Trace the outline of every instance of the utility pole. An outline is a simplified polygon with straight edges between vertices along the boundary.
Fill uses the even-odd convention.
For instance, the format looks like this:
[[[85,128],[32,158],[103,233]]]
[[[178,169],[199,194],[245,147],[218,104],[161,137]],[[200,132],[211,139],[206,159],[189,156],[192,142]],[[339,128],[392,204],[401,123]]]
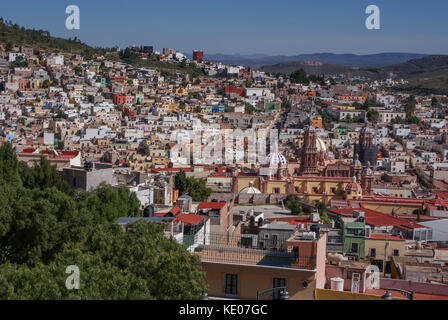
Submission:
[[[385,250],[384,256],[383,269],[383,274],[385,278],[386,275],[386,270],[387,256],[388,240],[388,234],[386,233]],[[387,233],[387,230],[386,231]]]

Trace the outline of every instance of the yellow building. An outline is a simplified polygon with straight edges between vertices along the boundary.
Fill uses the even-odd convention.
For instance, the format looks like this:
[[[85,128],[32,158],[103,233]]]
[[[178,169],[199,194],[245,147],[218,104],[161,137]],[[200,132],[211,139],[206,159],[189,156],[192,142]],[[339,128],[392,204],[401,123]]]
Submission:
[[[322,233],[316,240],[304,240],[297,232],[290,239],[283,243],[282,249],[274,255],[267,249],[253,249],[241,247],[241,241],[236,242],[230,241],[229,245],[222,244],[218,248],[205,246],[195,252],[200,256],[208,289],[207,293],[210,299],[220,299],[225,298],[251,300],[257,300],[259,293],[273,288],[286,287],[291,300],[314,300],[314,293],[316,288],[323,288],[325,284],[326,243],[327,239],[326,233]],[[259,297],[265,299],[275,299],[271,292],[267,292],[265,296]]]
[[[176,88],[174,91],[175,95],[180,96],[184,96],[188,95],[188,92],[186,88],[185,88],[179,87],[181,88]]]
[[[335,177],[331,178],[327,177],[292,177],[291,180],[281,180],[271,179],[269,180],[259,176],[240,176],[234,180],[234,187],[238,194],[244,189],[250,186],[251,183],[264,194],[293,194],[311,201],[319,201],[327,203],[334,199],[338,199],[342,200],[346,199],[346,193],[347,186],[352,184],[354,178],[345,178]],[[354,199],[355,195],[358,198],[362,197],[362,189],[355,192],[349,199]]]
[[[403,237],[384,234],[371,234],[370,237],[365,237],[365,259],[370,261],[372,264],[377,265],[382,272],[390,273],[391,267],[390,269],[391,257],[402,257],[405,255],[406,245],[405,240]]]
[[[396,214],[406,214],[410,215],[414,214],[414,210],[423,210],[425,200],[413,199],[405,199],[389,197],[383,197],[379,198],[374,198],[364,199],[362,203],[364,208],[369,209],[383,213],[387,214],[391,214],[393,212]]]

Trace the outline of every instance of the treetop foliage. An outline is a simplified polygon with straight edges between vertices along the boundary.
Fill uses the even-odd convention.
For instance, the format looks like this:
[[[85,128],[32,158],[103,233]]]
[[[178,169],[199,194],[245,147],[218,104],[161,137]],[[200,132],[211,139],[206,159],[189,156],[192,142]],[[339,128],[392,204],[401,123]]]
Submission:
[[[176,174],[175,179],[175,189],[179,190],[179,194],[182,195],[188,193],[192,197],[193,201],[206,201],[211,194],[212,190],[206,187],[206,179],[196,179],[193,177],[187,177],[184,171],[180,169],[180,172]]]
[[[115,220],[120,217],[141,217],[140,204],[135,194],[124,188],[116,189],[104,184],[90,192],[71,190],[53,166],[44,157],[34,169],[18,161],[11,144],[7,143],[0,147],[0,241],[0,299],[26,299],[51,300],[68,299],[72,300],[97,299],[200,299],[205,289],[204,279],[199,258],[190,254],[185,247],[164,236],[164,225],[140,221],[132,225],[125,233]],[[66,268],[74,264],[80,268],[80,290],[69,290],[64,286],[67,278]]]

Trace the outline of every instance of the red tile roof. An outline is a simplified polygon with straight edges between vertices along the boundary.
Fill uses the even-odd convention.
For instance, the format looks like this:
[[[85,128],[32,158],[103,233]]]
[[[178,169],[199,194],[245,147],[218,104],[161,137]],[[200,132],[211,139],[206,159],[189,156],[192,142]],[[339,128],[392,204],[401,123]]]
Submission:
[[[173,222],[180,222],[185,224],[186,225],[196,225],[201,222],[204,218],[205,217],[201,215],[185,214],[179,214]]]
[[[189,168],[153,168],[152,167],[151,172],[155,173],[158,172],[180,172],[182,169],[185,172],[189,172],[192,170]]]
[[[394,217],[388,214],[386,214],[373,210],[365,208],[345,208],[343,209],[328,209],[328,211],[336,214],[344,216],[349,217],[353,215],[353,211],[357,210],[365,213],[366,223],[370,225],[377,226],[394,226],[401,229],[410,230],[418,228],[428,228],[418,224],[407,220]]]
[[[178,207],[176,206],[172,208],[169,212],[174,216],[175,216],[181,212],[181,209]]]
[[[202,202],[198,205],[198,209],[208,209],[219,210],[226,206],[226,202]]]
[[[46,155],[51,158],[65,158],[70,159],[74,158],[79,155],[80,151],[57,151],[39,150],[39,152],[35,154],[44,155]],[[23,151],[19,154],[24,155],[31,155],[35,153],[37,149],[31,148],[26,148],[28,149],[23,149]]]
[[[309,218],[309,216],[303,216],[299,217],[294,217],[276,218],[270,218],[266,219],[267,221],[274,222],[287,222],[291,225],[305,224],[308,222],[312,222]]]
[[[371,234],[370,237],[372,239],[379,239],[396,240],[403,240],[405,239],[401,236],[395,236],[387,234]]]

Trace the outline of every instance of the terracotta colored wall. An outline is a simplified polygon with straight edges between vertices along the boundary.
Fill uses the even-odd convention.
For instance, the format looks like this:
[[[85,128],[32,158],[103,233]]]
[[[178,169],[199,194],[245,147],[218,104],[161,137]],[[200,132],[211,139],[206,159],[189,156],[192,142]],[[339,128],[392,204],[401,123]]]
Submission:
[[[444,295],[448,295],[448,285],[436,284],[432,284],[420,282],[415,282],[403,280],[395,279],[382,278],[380,281],[380,288],[393,288],[402,289],[408,291],[415,291],[419,293],[427,294]]]
[[[292,300],[314,300],[314,291],[316,287],[315,276],[315,272],[301,270],[280,268],[264,267],[253,265],[235,265],[203,262],[202,265],[206,275],[206,282],[208,286],[208,295],[211,297],[224,297],[224,278],[225,274],[238,274],[239,278],[239,292],[238,299],[244,299],[257,300],[257,291],[263,291],[272,288],[273,282],[273,278],[285,278],[287,283],[288,292]],[[302,287],[302,283],[307,280],[309,283],[307,288]]]
[[[384,300],[379,296],[364,294],[360,294],[343,291],[337,291],[321,289],[316,289],[316,294],[315,292],[316,300]],[[405,299],[393,298],[393,300],[407,300]]]

